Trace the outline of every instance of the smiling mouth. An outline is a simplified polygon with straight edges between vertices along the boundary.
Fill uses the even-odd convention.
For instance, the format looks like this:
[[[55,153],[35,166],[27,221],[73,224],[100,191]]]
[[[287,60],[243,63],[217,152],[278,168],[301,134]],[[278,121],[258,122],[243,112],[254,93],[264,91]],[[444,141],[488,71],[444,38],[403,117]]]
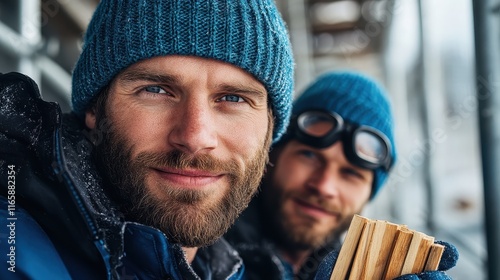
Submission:
[[[165,180],[181,188],[192,189],[198,189],[206,187],[215,183],[223,178],[225,174],[216,173],[200,170],[184,170],[164,168],[150,168],[163,180]]]
[[[322,207],[311,204],[300,199],[294,199],[293,202],[297,205],[298,205],[301,211],[304,212],[309,215],[312,216],[320,218],[325,217],[333,217],[338,218],[339,214],[335,212],[322,208]]]

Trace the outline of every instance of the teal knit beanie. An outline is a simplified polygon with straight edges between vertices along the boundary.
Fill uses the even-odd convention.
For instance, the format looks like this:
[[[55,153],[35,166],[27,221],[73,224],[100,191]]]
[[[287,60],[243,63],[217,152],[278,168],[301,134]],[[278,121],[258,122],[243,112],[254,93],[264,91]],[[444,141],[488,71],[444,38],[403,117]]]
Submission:
[[[122,70],[143,59],[167,55],[189,55],[214,59],[230,63],[250,73],[266,87],[275,119],[273,140],[277,141],[286,128],[291,110],[293,87],[293,58],[286,26],[272,0],[161,0],[157,1],[145,0],[101,0],[96,10],[85,34],[82,52],[73,72],[72,99],[73,111],[82,118],[92,99]]]
[[[368,77],[360,74],[348,72],[330,72],[322,75],[303,92],[293,104],[293,115],[297,114],[310,109],[321,109],[335,112],[348,121],[356,124],[369,126],[382,132],[389,140],[392,146],[392,166],[396,160],[396,147],[394,142],[393,127],[393,117],[390,102],[384,90],[374,81]],[[378,192],[388,177],[388,172],[382,168],[375,169],[375,173],[371,198],[372,200]]]

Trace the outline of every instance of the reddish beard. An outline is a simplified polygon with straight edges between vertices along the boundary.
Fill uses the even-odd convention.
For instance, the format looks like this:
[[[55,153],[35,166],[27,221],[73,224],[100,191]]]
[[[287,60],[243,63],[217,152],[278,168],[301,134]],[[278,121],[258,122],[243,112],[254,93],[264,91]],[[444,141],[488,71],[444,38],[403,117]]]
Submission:
[[[241,164],[234,160],[222,161],[209,155],[192,156],[176,150],[165,153],[142,153],[132,159],[132,144],[127,143],[125,137],[116,132],[110,124],[108,132],[104,134],[102,143],[96,146],[94,155],[105,181],[105,188],[123,212],[127,220],[134,221],[157,228],[166,234],[170,242],[178,243],[186,247],[197,247],[209,245],[216,241],[234,222],[237,217],[248,204],[257,189],[268,159],[268,151],[271,140],[272,128],[268,129],[265,141],[261,149],[256,152],[253,158]],[[226,186],[220,186],[225,191],[219,196],[210,191],[174,188],[165,183],[159,187],[154,188],[156,192],[161,191],[161,195],[153,194],[151,186],[147,184],[148,171],[150,166],[160,166],[176,169],[191,168],[210,172],[227,174]]]

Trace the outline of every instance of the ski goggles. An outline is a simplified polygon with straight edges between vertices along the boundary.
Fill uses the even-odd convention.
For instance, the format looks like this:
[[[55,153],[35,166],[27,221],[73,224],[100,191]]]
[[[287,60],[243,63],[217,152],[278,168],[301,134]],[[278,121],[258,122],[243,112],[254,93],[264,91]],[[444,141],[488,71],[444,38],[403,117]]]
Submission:
[[[390,141],[383,133],[378,130],[368,126],[354,124],[344,120],[338,113],[319,110],[310,110],[301,113],[292,119],[292,126],[291,137],[307,145],[320,149],[328,147],[332,145],[339,140],[342,141],[345,155],[350,162],[355,165],[363,168],[373,170],[382,167],[387,171],[390,169],[392,160],[392,149]]]

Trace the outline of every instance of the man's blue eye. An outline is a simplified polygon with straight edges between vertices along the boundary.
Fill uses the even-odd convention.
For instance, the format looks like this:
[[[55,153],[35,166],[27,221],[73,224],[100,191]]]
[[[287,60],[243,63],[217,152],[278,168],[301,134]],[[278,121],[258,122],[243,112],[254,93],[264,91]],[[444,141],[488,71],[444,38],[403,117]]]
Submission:
[[[358,178],[363,179],[364,177],[361,173],[356,170],[352,168],[345,168],[341,171],[343,171],[343,173],[349,176],[352,176]]]
[[[245,101],[240,97],[235,95],[227,95],[221,98],[222,101],[235,102],[241,102]]]
[[[317,155],[313,152],[308,150],[302,150],[304,151],[300,151],[300,154],[308,158],[313,158]]]
[[[145,87],[145,89],[147,92],[156,93],[166,93],[161,87],[157,86],[149,86]]]

